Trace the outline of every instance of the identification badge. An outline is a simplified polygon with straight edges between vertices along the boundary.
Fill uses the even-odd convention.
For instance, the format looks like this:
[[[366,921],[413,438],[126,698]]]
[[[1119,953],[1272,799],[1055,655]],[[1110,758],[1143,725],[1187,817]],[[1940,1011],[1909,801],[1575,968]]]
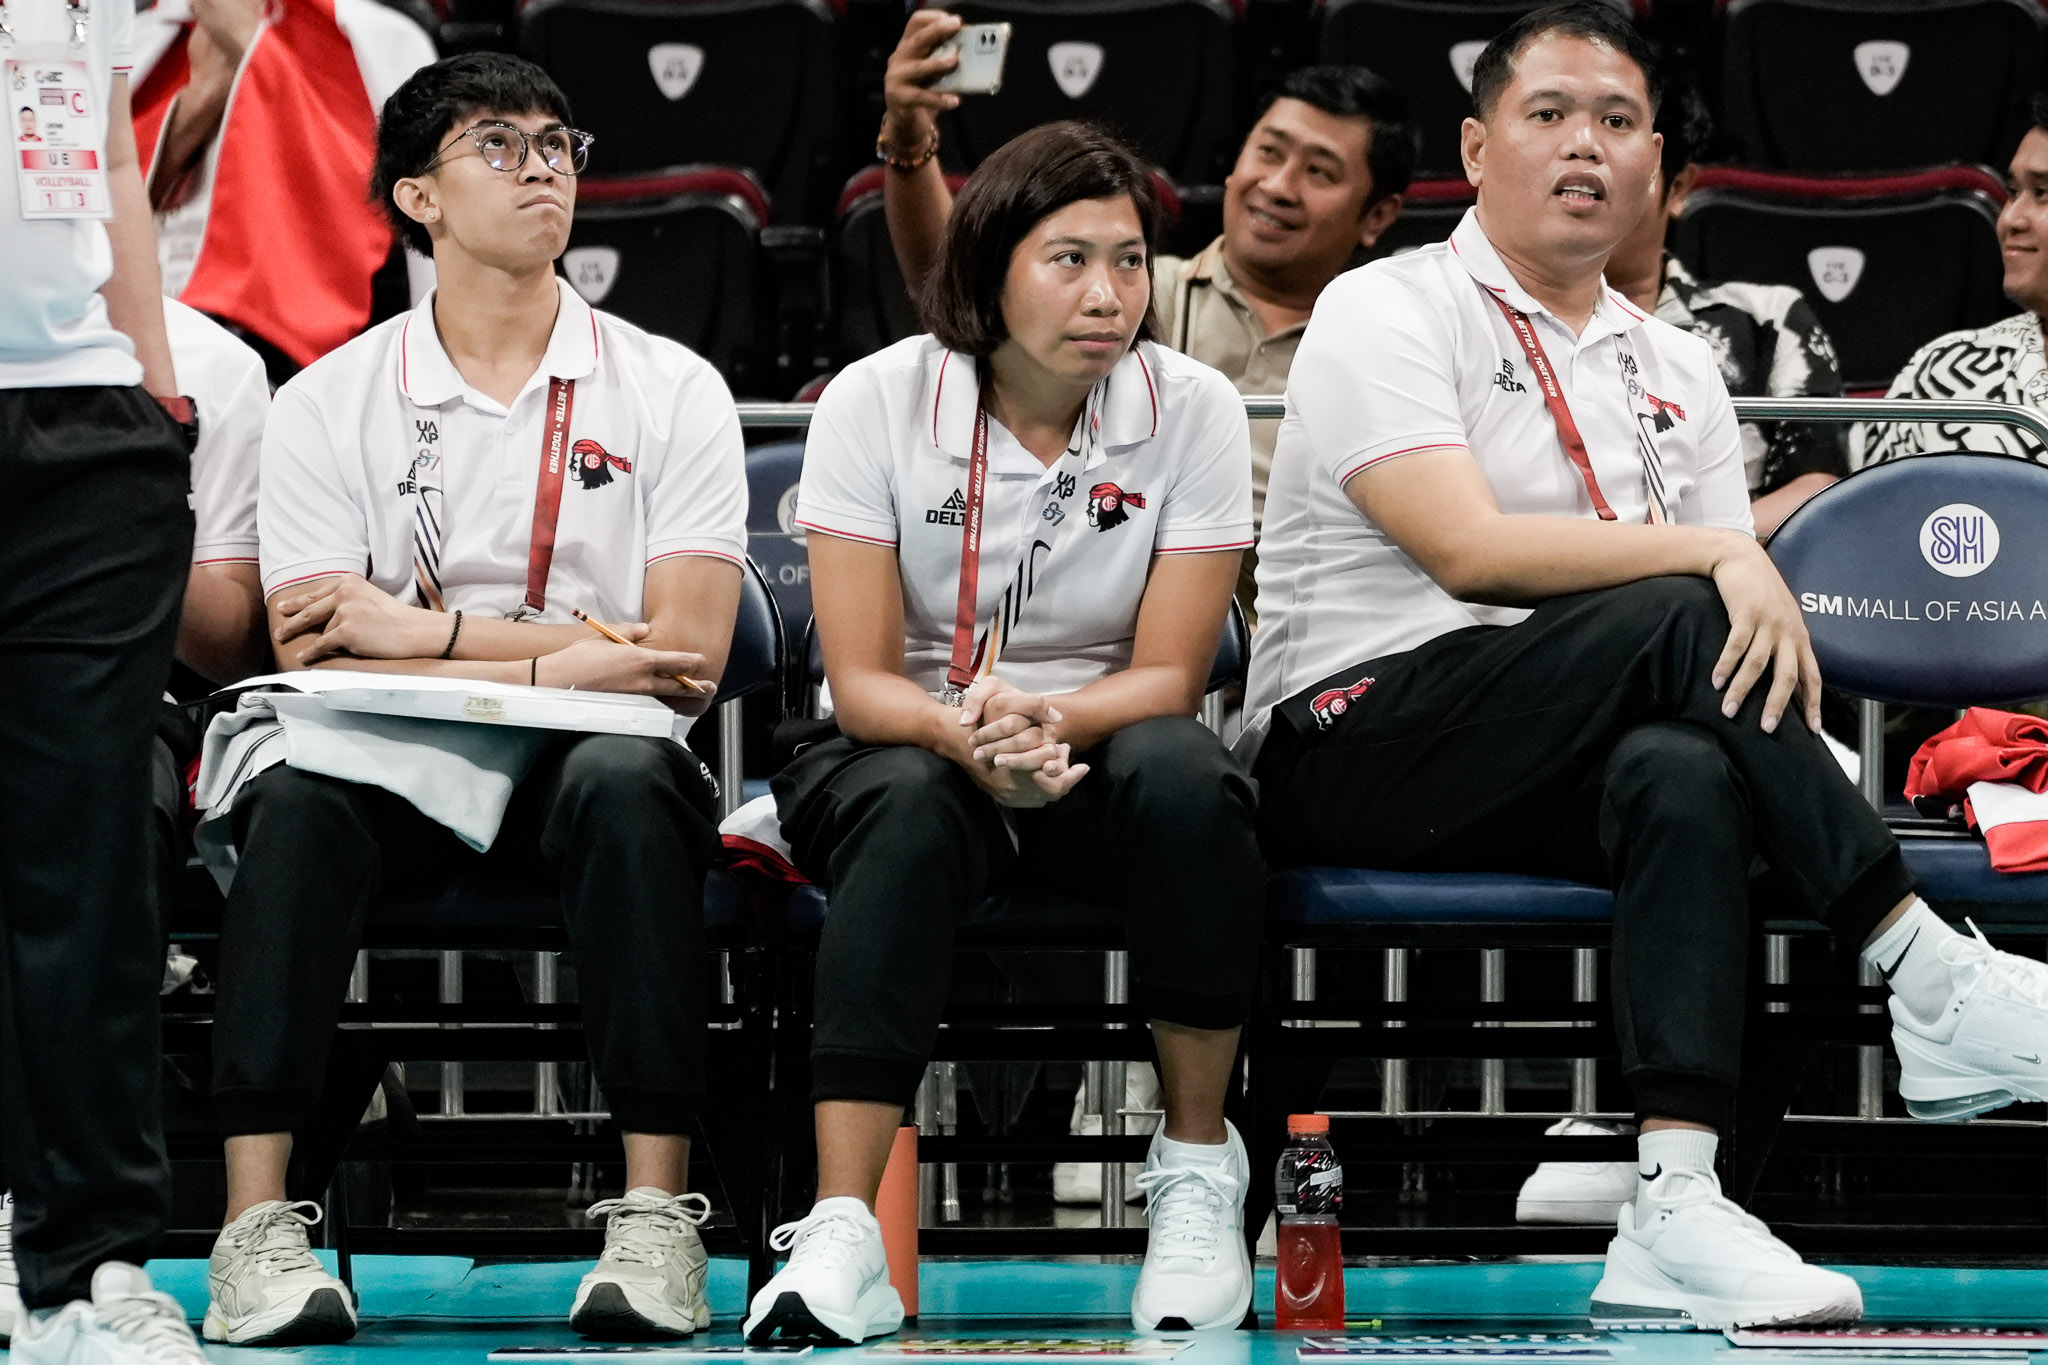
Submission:
[[[8,119],[23,218],[30,220],[109,219],[112,215],[101,110],[89,78],[88,64],[83,60],[11,58],[3,63]]]

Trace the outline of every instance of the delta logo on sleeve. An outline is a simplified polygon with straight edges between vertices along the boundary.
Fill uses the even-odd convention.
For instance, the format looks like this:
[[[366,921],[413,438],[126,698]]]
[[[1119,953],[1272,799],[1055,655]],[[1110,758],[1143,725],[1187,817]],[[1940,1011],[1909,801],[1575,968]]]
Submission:
[[[615,482],[611,471],[614,467],[625,473],[632,473],[632,462],[628,459],[610,454],[597,441],[585,439],[575,442],[572,448],[575,473],[581,486],[586,489],[596,489]]]
[[[1090,490],[1086,515],[1088,523],[1103,533],[1130,520],[1129,507],[1144,508],[1148,505],[1143,493],[1127,493],[1114,483],[1105,481],[1094,486]]]

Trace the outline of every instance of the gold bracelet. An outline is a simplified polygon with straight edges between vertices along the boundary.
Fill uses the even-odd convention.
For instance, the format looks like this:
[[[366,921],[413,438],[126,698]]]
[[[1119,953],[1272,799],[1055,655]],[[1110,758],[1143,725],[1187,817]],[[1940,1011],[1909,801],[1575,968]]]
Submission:
[[[895,155],[887,144],[886,133],[878,134],[876,141],[876,158],[895,171],[907,173],[916,171],[936,156],[940,145],[940,134],[935,121],[928,140],[913,156],[906,158]]]

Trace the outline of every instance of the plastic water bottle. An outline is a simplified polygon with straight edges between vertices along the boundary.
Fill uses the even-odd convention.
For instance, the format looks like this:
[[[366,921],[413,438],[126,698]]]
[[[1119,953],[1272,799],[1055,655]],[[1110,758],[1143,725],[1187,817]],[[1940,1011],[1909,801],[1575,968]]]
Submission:
[[[1289,1143],[1282,1153],[1275,1173],[1278,1226],[1275,1321],[1278,1328],[1319,1330],[1341,1333],[1344,1325],[1344,1288],[1339,1216],[1343,1192],[1343,1171],[1328,1137],[1329,1121],[1325,1115],[1307,1114],[1288,1117]]]

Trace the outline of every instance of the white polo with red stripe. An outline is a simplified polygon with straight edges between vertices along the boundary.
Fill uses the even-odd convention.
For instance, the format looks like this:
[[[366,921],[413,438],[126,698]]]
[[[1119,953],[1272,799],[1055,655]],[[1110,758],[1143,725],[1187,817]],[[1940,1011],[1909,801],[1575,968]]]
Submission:
[[[1070,692],[1130,665],[1138,611],[1155,555],[1243,550],[1252,540],[1249,437],[1241,399],[1221,373],[1178,353],[1140,341],[1104,380],[1089,404],[1099,422],[1094,442],[1078,428],[1069,454],[1048,468],[991,417],[977,608],[978,638],[995,626],[1001,641],[995,672],[1021,689],[1042,693]],[[925,336],[907,339],[857,362],[835,378],[819,400],[807,443],[796,521],[804,530],[892,548],[897,554],[904,601],[906,675],[934,694],[944,688],[955,628],[967,483],[978,402],[977,362]]]
[[[1655,451],[1670,522],[1752,531],[1739,427],[1710,343],[1644,314],[1615,290],[1604,288],[1589,325],[1576,335],[1516,283],[1471,210],[1447,242],[1372,263],[1341,276],[1321,293],[1291,369],[1259,546],[1257,618],[1248,689],[1249,748],[1256,746],[1269,707],[1354,664],[1412,649],[1442,634],[1478,624],[1513,624],[1528,612],[1454,599],[1353,504],[1345,485],[1366,469],[1417,452],[1460,446],[1472,452],[1504,513],[1595,519],[1585,482],[1567,456],[1526,352],[1495,298],[1528,315],[1582,437],[1603,494],[1620,523],[1642,523],[1650,510],[1643,442]]]
[[[257,352],[214,320],[168,296],[164,301],[166,331],[180,391],[195,402],[201,432],[191,460],[191,502],[196,524],[193,558],[195,565],[259,563],[257,514],[261,443],[271,398],[264,364]]]
[[[715,368],[685,347],[594,309],[559,281],[559,312],[540,366],[508,408],[466,384],[442,347],[434,321],[433,293],[407,314],[380,325],[310,365],[276,393],[263,443],[259,522],[265,597],[295,584],[342,573],[358,573],[401,600],[416,605],[413,541],[422,475],[440,482],[440,578],[448,609],[511,616],[525,596],[550,378],[575,380],[567,441],[579,455],[565,475],[543,622],[569,622],[572,608],[609,621],[640,621],[647,566],[672,557],[698,555],[743,562],[747,498],[740,428],[731,395]]]

